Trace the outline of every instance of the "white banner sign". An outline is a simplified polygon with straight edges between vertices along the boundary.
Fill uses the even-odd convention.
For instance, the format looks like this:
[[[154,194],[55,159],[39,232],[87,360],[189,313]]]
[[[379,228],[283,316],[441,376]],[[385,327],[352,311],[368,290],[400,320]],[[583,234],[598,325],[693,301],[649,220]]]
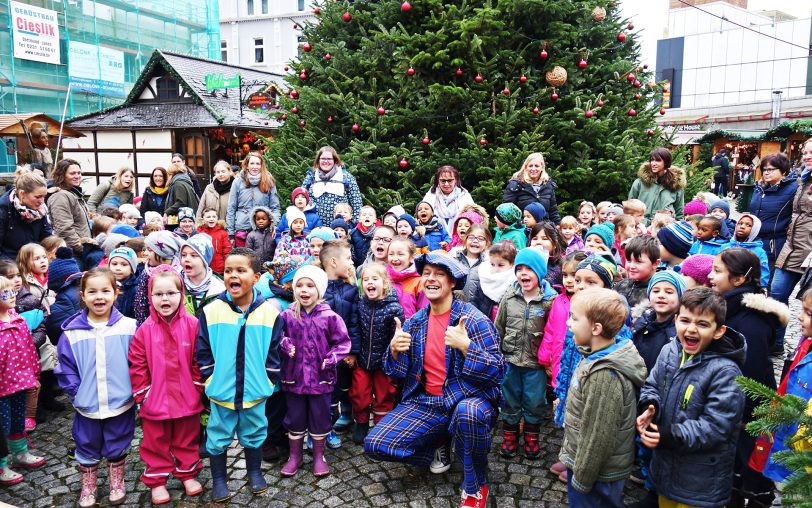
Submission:
[[[56,11],[36,7],[14,1],[10,2],[12,25],[12,33],[14,49],[13,53],[16,58],[55,64],[60,64],[59,28]]]
[[[80,42],[70,41],[68,51],[68,67],[70,82],[74,90],[80,90],[108,96],[123,97],[125,94],[124,52],[114,49]]]

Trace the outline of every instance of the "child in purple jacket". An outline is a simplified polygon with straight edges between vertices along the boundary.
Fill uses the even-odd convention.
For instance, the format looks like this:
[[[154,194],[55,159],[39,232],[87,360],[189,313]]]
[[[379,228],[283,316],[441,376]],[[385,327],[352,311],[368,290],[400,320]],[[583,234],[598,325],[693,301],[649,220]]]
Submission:
[[[351,344],[345,322],[322,301],[328,284],[327,274],[321,269],[312,265],[304,265],[297,271],[293,281],[295,302],[281,314],[284,325],[283,337],[280,343],[280,350],[282,354],[280,385],[286,396],[287,410],[283,424],[289,431],[290,454],[288,461],[281,469],[282,476],[294,476],[302,464],[303,437],[308,431],[313,441],[313,474],[318,477],[329,474],[329,468],[324,458],[325,439],[332,428],[330,413],[331,398],[337,378],[337,366],[349,353]]]

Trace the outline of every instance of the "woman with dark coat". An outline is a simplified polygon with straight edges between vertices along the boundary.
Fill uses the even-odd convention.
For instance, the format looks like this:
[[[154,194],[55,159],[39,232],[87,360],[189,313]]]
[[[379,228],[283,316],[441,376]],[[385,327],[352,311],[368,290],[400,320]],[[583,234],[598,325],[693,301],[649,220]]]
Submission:
[[[14,260],[22,246],[29,243],[38,243],[53,232],[48,216],[48,210],[45,204],[45,197],[47,193],[47,182],[38,173],[28,172],[18,175],[15,181],[15,186],[0,197],[0,257]]]
[[[556,184],[548,175],[542,153],[531,153],[525,160],[521,169],[512,175],[505,188],[502,203],[514,203],[522,211],[530,204],[535,202],[543,205],[548,215],[548,219],[557,225],[561,222],[557,207],[555,192]]]
[[[139,209],[143,218],[148,211],[153,211],[163,215],[166,203],[166,197],[168,190],[168,178],[166,169],[162,167],[155,167],[151,173],[149,186],[144,190],[141,203]]]
[[[166,223],[169,229],[175,229],[178,225],[178,212],[180,208],[187,207],[196,210],[199,204],[199,200],[198,196],[195,192],[184,164],[172,164],[168,169],[167,174],[170,180],[166,198],[164,213]]]
[[[790,161],[782,154],[777,153],[766,155],[761,162],[762,179],[756,183],[750,205],[750,212],[761,220],[761,229],[756,238],[763,242],[763,246],[767,254],[769,264],[772,269],[785,243],[793,212],[792,203],[798,189],[798,180],[796,175],[790,171]]]

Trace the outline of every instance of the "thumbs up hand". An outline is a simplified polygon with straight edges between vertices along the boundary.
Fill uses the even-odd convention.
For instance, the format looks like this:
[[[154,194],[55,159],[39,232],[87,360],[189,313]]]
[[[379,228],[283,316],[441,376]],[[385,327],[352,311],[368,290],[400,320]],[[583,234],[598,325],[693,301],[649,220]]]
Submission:
[[[394,335],[390,343],[390,348],[393,358],[397,360],[399,354],[408,351],[411,345],[411,335],[406,332],[402,329],[402,325],[399,318],[395,317],[394,319],[396,328]]]
[[[467,333],[465,326],[468,318],[464,316],[462,316],[457,326],[450,326],[446,329],[444,340],[446,345],[461,352],[463,355],[467,354],[471,341]]]

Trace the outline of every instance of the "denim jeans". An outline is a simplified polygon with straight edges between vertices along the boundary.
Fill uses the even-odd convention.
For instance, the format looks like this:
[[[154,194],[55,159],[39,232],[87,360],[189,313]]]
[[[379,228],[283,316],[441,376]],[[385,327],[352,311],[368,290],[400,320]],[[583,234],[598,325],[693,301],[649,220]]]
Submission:
[[[520,420],[524,418],[525,424],[538,425],[548,412],[546,394],[547,384],[546,371],[542,368],[536,368],[520,367],[506,362],[504,376],[501,388],[503,393],[501,418],[507,423],[513,425],[518,425]]]
[[[626,480],[620,480],[613,482],[595,482],[592,487],[591,491],[587,494],[583,494],[574,489],[572,485],[572,480],[573,474],[572,470],[568,469],[567,474],[568,503],[570,508],[621,508],[625,505],[622,500],[623,488]]]
[[[770,288],[770,297],[785,304],[788,304],[789,298],[795,287],[801,278],[803,274],[785,270],[780,268],[775,268],[773,277]],[[777,330],[776,339],[776,346],[783,346],[786,328],[783,327]]]

